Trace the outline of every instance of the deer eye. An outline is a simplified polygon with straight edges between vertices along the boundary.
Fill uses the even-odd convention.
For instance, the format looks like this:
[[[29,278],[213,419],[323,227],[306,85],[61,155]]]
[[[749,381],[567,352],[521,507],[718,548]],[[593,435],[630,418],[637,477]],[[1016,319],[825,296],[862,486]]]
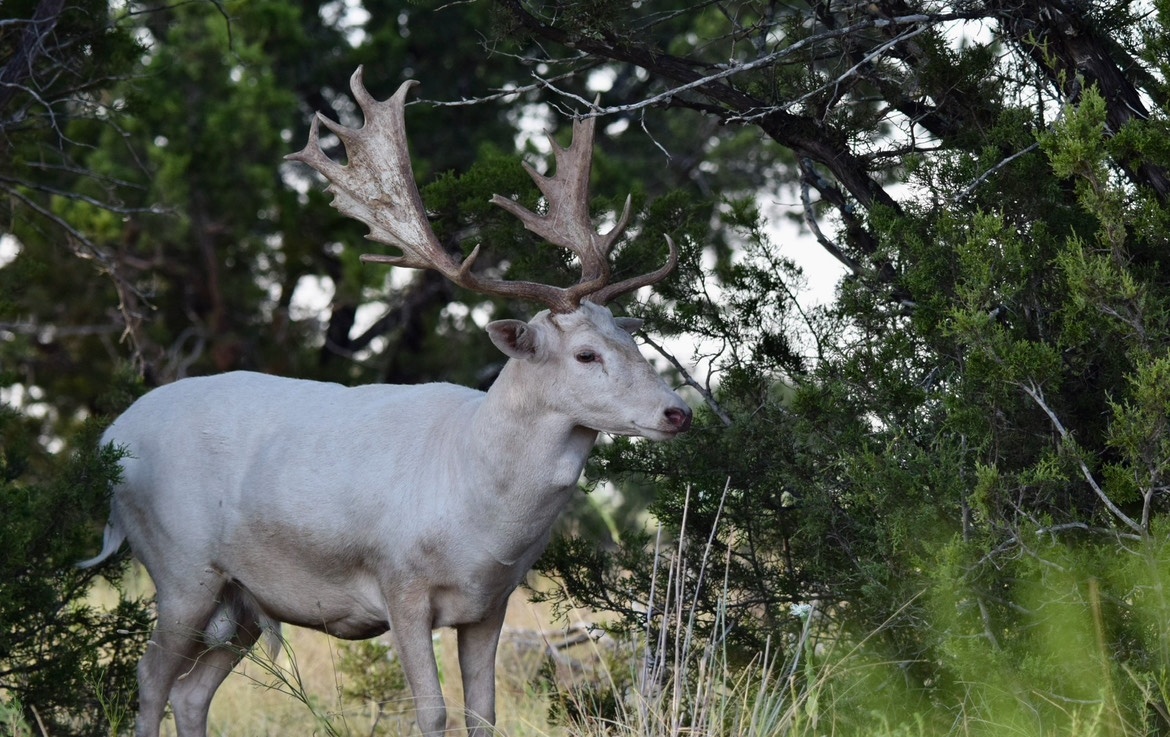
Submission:
[[[588,350],[584,350],[576,353],[576,359],[581,363],[591,363],[597,361],[597,356],[595,352]]]

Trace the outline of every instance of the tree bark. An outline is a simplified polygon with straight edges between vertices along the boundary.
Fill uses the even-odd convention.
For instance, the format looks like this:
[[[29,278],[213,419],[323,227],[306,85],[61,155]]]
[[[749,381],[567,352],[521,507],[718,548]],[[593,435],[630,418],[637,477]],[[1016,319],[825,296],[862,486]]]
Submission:
[[[1114,56],[1125,52],[1092,23],[1083,4],[1067,0],[1048,0],[1032,3],[1020,3],[1015,0],[989,0],[988,7],[999,15],[1004,33],[1024,52],[1068,101],[1075,103],[1080,100],[1085,89],[1096,86],[1106,101],[1108,131],[1115,136],[1130,121],[1149,119],[1149,113],[1135,84],[1127,75],[1125,69],[1140,66],[1129,58],[1119,59]],[[1123,170],[1135,184],[1147,186],[1154,191],[1162,202],[1170,201],[1170,177],[1165,169],[1147,161],[1120,161]]]

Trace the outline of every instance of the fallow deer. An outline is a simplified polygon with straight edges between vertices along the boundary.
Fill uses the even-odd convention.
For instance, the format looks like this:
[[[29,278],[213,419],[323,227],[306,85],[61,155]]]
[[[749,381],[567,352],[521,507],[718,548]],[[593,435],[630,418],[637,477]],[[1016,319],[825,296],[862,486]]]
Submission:
[[[433,628],[456,628],[469,732],[485,736],[495,722],[495,656],[508,598],[547,544],[554,521],[575,492],[583,467],[599,432],[667,440],[690,428],[692,411],[642,357],[631,335],[641,322],[613,315],[604,305],[616,297],[666,278],[678,258],[672,241],[667,265],[651,273],[612,284],[609,254],[629,221],[629,199],[616,227],[599,236],[589,216],[588,193],[594,120],[577,120],[570,148],[555,146],[557,175],[546,178],[529,169],[548,205],[540,215],[498,195],[492,199],[542,238],[577,255],[582,271],[579,283],[566,288],[485,277],[473,269],[479,248],[459,263],[442,247],[429,224],[410,166],[403,115],[409,80],[387,101],[377,101],[365,89],[359,67],[350,84],[366,122],[354,130],[317,115],[305,149],[287,158],[312,166],[329,181],[336,209],[370,227],[369,239],[401,249],[400,256],[365,255],[363,260],[437,271],[456,284],[485,295],[531,300],[548,307],[530,321],[500,320],[486,326],[491,340],[509,359],[487,393],[451,384],[345,386],[240,372],[181,380],[146,393],[112,424],[103,439],[126,450],[100,555],[80,565],[92,566],[112,556],[126,540],[157,587],[157,626],[139,666],[138,737],[156,737],[169,700],[179,737],[204,737],[211,697],[232,668],[265,632],[276,633],[281,622],[315,628],[342,638],[367,638],[391,630],[424,736],[444,732],[447,719],[432,643]],[[337,135],[346,147],[348,165],[336,164],[320,150],[319,123]]]

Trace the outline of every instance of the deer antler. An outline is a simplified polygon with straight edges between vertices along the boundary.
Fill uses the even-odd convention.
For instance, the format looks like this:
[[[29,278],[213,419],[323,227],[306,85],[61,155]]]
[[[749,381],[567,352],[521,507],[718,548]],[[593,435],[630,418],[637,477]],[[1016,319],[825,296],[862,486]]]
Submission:
[[[673,241],[667,237],[670,254],[667,264],[659,270],[610,285],[609,253],[629,222],[630,202],[628,196],[618,224],[602,237],[593,227],[588,210],[588,191],[595,120],[574,121],[573,142],[567,150],[552,142],[556,157],[556,177],[545,177],[524,165],[548,202],[548,213],[541,216],[498,194],[491,201],[518,217],[526,228],[554,244],[571,250],[580,259],[582,275],[578,283],[566,288],[531,282],[486,278],[471,271],[480,247],[459,264],[441,245],[430,226],[414,178],[407,145],[403,110],[407,93],[417,82],[405,81],[389,100],[376,101],[362,83],[362,66],[351,76],[351,89],[366,121],[360,129],[350,129],[319,114],[313,120],[306,148],[285,158],[311,165],[329,181],[336,210],[370,227],[369,239],[401,249],[402,256],[363,254],[361,260],[413,268],[433,269],[457,285],[482,294],[535,301],[560,314],[574,311],[584,299],[604,304],[622,294],[662,280],[676,266],[678,254]],[[337,135],[344,145],[350,163],[344,167],[325,156],[319,143],[319,123]]]

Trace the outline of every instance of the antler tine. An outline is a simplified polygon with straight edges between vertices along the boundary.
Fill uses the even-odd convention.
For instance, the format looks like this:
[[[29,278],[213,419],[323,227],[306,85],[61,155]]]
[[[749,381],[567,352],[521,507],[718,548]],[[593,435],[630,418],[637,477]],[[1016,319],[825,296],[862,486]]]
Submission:
[[[596,118],[574,120],[572,140],[568,148],[560,146],[550,134],[549,140],[555,155],[555,176],[542,176],[526,163],[525,168],[549,204],[546,215],[534,213],[510,199],[495,195],[491,201],[520,219],[526,228],[549,242],[572,251],[581,260],[582,280],[570,290],[576,300],[605,286],[610,278],[609,253],[628,225],[630,214],[630,200],[628,196],[617,224],[604,235],[597,234],[589,214],[589,189]]]
[[[319,126],[317,114],[311,122],[308,142],[305,148],[300,151],[285,156],[286,160],[303,162],[323,174],[327,179],[331,179],[334,172],[342,168],[325,156],[320,148],[319,137]]]
[[[445,250],[432,230],[415,182],[406,139],[404,112],[406,95],[417,82],[408,79],[387,101],[377,101],[363,85],[363,69],[359,66],[350,79],[352,94],[364,114],[364,123],[359,129],[349,128],[318,114],[312,122],[307,147],[285,158],[307,164],[322,174],[330,183],[326,190],[334,194],[333,206],[341,213],[370,227],[368,239],[401,249],[401,255],[362,254],[363,261],[435,270],[457,285],[487,295],[536,301],[559,313],[575,311],[584,297],[602,303],[613,297],[665,277],[678,258],[671,243],[672,260],[664,270],[609,286],[610,274],[608,255],[630,220],[629,197],[616,226],[603,236],[595,232],[588,214],[588,190],[595,120],[575,120],[573,141],[567,149],[553,142],[557,171],[555,177],[545,177],[526,167],[550,205],[548,214],[542,217],[497,194],[491,200],[519,218],[529,229],[553,243],[571,250],[581,260],[582,279],[569,289],[531,282],[484,278],[471,271],[479,252],[478,246],[460,264]],[[327,157],[320,146],[320,124],[338,136],[345,148],[349,164],[342,166]]]
[[[585,297],[589,301],[604,305],[622,295],[659,282],[665,279],[677,265],[679,254],[676,244],[670,236],[666,234],[665,238],[669,249],[669,253],[666,264],[654,271],[624,280],[615,284],[608,285]]]

